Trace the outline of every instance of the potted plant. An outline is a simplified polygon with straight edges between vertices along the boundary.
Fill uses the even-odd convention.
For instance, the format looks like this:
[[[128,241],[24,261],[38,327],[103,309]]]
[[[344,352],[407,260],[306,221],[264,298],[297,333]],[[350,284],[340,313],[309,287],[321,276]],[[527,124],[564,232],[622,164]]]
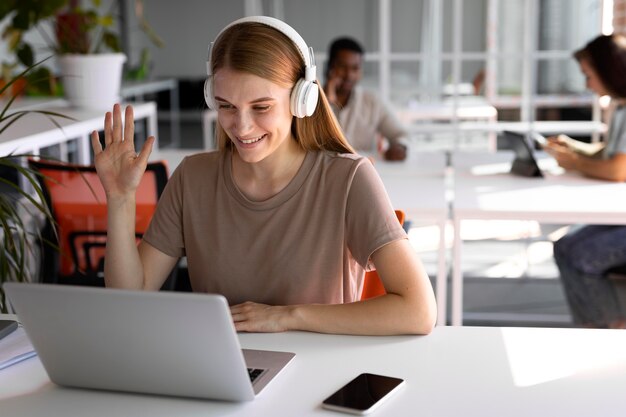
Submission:
[[[101,109],[109,109],[119,98],[123,67],[126,57],[121,51],[119,37],[115,30],[117,17],[114,13],[117,2],[111,0],[109,10],[103,10],[102,0],[91,0],[91,6],[84,7],[80,0],[4,0],[5,4],[0,6],[0,20],[7,16],[11,16],[10,22],[3,34],[3,38],[7,39],[10,50],[14,51],[19,62],[27,66],[32,65],[34,54],[33,49],[24,39],[24,33],[33,28],[39,31],[42,38],[46,40],[50,49],[57,56],[64,93],[69,102],[77,107]],[[135,0],[135,14],[141,28],[156,45],[161,46],[162,42],[143,18],[142,0]]]
[[[8,308],[2,284],[8,280],[21,281],[31,281],[36,280],[36,268],[32,268],[32,260],[37,258],[34,254],[37,250],[37,243],[43,242],[38,227],[31,227],[23,218],[39,214],[54,227],[54,223],[50,209],[47,205],[35,171],[21,164],[19,160],[32,155],[10,155],[0,155],[0,167],[7,168],[18,174],[13,179],[8,176],[0,176],[0,184],[3,189],[0,194],[0,313],[7,313]],[[3,104],[0,110],[0,136],[16,121],[33,113],[38,113],[46,116],[58,127],[55,117],[68,117],[60,114],[43,110],[25,110],[11,111],[11,105],[19,93],[12,89],[14,84],[36,70],[40,63],[36,63],[6,83],[0,90],[0,99]],[[21,187],[19,176],[26,180],[32,190],[27,190]]]

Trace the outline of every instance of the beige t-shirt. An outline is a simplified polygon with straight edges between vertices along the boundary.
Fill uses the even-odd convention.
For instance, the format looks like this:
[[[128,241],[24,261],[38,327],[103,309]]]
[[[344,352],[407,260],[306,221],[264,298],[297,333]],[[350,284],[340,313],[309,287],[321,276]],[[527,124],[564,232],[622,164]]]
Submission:
[[[339,303],[357,301],[360,297],[364,274],[370,255],[385,244],[408,237],[398,222],[381,180],[369,160],[358,155],[321,152],[308,152],[297,174],[281,192],[267,200],[260,202],[249,201],[237,188],[231,175],[231,151],[196,154],[186,158],[173,174],[162,196],[150,226],[144,236],[145,241],[166,254],[177,257],[186,255],[193,291],[223,294],[231,304],[249,301],[278,305],[305,303]]]
[[[339,110],[333,107],[334,111],[347,139],[357,151],[372,152],[377,152],[377,142],[379,135],[385,138],[391,143],[406,143],[408,139],[408,132],[395,115],[389,106],[372,93],[357,86],[353,90],[346,106]]]

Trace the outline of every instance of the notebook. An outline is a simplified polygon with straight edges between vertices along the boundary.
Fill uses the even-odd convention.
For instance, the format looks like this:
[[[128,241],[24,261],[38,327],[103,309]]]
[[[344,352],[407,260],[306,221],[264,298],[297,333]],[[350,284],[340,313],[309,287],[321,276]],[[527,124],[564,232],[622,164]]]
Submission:
[[[526,134],[512,131],[503,131],[505,139],[515,153],[515,158],[512,164],[510,172],[516,175],[531,177],[542,177],[544,176],[535,158],[533,150],[529,144]]]
[[[104,288],[10,282],[5,284],[4,288],[15,311],[51,380],[61,386],[234,401],[252,400],[294,357],[293,353],[241,349],[226,300],[223,296],[214,294],[136,291]]]

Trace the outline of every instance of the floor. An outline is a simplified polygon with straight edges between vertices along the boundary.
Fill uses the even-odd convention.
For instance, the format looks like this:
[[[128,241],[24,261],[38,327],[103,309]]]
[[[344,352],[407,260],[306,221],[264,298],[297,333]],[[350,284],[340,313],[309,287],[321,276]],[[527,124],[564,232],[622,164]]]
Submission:
[[[571,327],[570,316],[558,277],[558,272],[552,257],[552,242],[567,230],[567,225],[547,225],[524,221],[476,221],[466,224],[464,235],[464,324],[486,326],[534,326]],[[413,225],[409,232],[410,241],[423,261],[432,280],[436,277],[438,232],[437,227]],[[412,137],[412,145],[428,150],[441,149],[486,149],[486,136],[479,134],[467,135],[455,143],[449,135]],[[198,119],[188,118],[181,125],[182,148],[200,148],[202,144],[202,128],[199,114]],[[166,123],[159,123],[160,145],[167,147],[169,127]],[[450,243],[452,238],[450,226],[447,231],[448,237],[448,260],[451,259]]]

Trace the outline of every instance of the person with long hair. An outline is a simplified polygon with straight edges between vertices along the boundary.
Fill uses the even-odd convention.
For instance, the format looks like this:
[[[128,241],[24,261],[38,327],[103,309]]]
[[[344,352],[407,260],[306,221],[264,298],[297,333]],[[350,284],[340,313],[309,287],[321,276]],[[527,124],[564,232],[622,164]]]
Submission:
[[[110,287],[158,290],[180,257],[186,255],[192,291],[224,294],[231,307],[232,318],[238,331],[267,332],[298,330],[332,333],[384,335],[430,333],[436,321],[436,305],[430,280],[399,222],[382,183],[370,161],[354,153],[338,125],[325,96],[315,77],[314,55],[294,29],[278,19],[261,16],[239,19],[222,30],[210,47],[205,88],[206,103],[217,112],[218,150],[189,156],[175,170],[159,202],[150,226],[137,247],[134,240],[135,190],[147,164],[154,138],[149,138],[137,155],[134,148],[132,107],[126,107],[124,119],[119,105],[105,115],[104,150],[95,131],[92,136],[96,167],[108,199],[108,235],[105,263],[105,283]],[[375,266],[384,284],[387,294],[360,302],[365,270]]]
[[[588,225],[581,227],[576,227],[554,244],[554,255],[560,274],[569,307],[575,324],[587,327],[599,327],[626,328],[626,316],[623,308],[619,303],[614,285],[607,278],[607,272],[613,268],[626,264],[626,226]],[[598,155],[588,156],[575,152],[557,138],[550,138],[545,150],[555,158],[560,166],[567,170],[577,171],[589,177],[610,181],[626,181],[626,76],[626,38],[622,35],[600,35],[574,54],[586,79],[587,87],[600,96],[609,95],[611,100],[609,128],[604,147]]]

